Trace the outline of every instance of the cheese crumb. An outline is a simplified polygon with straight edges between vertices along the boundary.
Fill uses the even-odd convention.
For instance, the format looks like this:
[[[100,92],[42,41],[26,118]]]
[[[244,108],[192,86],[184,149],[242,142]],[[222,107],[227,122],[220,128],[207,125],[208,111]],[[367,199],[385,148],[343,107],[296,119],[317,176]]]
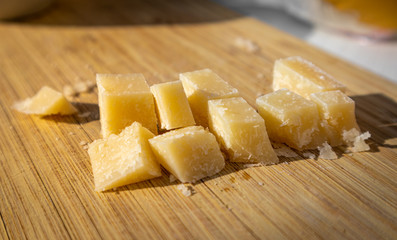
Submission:
[[[90,116],[91,114],[91,112],[86,112],[76,115],[80,118],[86,118]]]
[[[80,93],[88,92],[89,89],[86,83],[82,81],[80,82],[78,82],[73,85],[74,90],[79,93]]]
[[[332,149],[332,147],[326,142],[324,142],[323,145],[318,147],[319,153],[319,158],[328,160],[332,160],[337,159],[337,155],[336,154]]]
[[[81,141],[79,144],[82,146],[87,145],[89,143],[85,141]]]
[[[169,179],[170,183],[172,183],[176,181],[177,179],[174,175],[170,174]]]
[[[65,85],[63,89],[63,92],[65,96],[69,97],[73,97],[81,93],[89,92],[93,90],[93,89],[96,85],[96,83],[92,81],[81,81],[73,84],[73,86],[69,85]]]
[[[365,140],[371,137],[371,135],[368,131],[364,133],[360,134],[360,132],[356,129],[352,128],[354,129],[352,129],[348,131],[344,131],[342,135],[343,135],[343,140],[350,146],[352,146],[351,151],[353,152],[357,152],[368,151],[370,148],[368,144],[364,142],[366,141]]]
[[[315,159],[316,157],[316,155],[310,152],[304,152],[303,155],[305,158],[311,159]]]
[[[275,151],[277,156],[282,156],[290,158],[298,157],[298,154],[292,150],[292,149],[287,146],[283,144],[281,144],[273,143],[274,151]]]
[[[263,166],[263,164],[261,163],[255,163],[251,164],[244,164],[243,166],[244,168],[257,167]]]
[[[370,148],[368,144],[364,142],[366,141],[365,140],[371,137],[371,135],[368,131],[356,137],[354,143],[352,150],[352,152],[357,152],[368,151]]]
[[[264,186],[264,183],[262,182],[258,182],[258,183],[260,186]]]
[[[251,40],[245,38],[239,37],[235,39],[234,44],[237,47],[250,53],[255,53],[260,51],[260,49],[258,45],[254,42]]]
[[[77,94],[77,93],[72,86],[68,85],[66,85],[65,87],[64,85],[63,92],[66,97],[70,97],[78,95]]]
[[[94,81],[86,81],[85,83],[88,89],[88,91],[89,91],[93,90],[96,86],[96,82]]]
[[[181,191],[184,196],[188,197],[192,195],[193,193],[193,191],[191,187],[190,186],[186,186],[183,184],[181,184],[177,186],[177,189]]]
[[[360,135],[360,133],[357,129],[353,128],[348,131],[343,131],[342,135],[343,139],[346,143],[346,144],[351,145],[353,143],[354,143],[356,137]]]

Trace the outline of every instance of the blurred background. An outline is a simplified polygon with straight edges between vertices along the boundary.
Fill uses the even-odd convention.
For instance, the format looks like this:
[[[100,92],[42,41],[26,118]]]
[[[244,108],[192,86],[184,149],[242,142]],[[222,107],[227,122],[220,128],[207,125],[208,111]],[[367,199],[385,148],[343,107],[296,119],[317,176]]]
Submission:
[[[230,8],[244,15],[251,16],[299,38],[327,52],[349,61],[359,66],[397,83],[397,0],[273,0],[212,0],[222,5]]]
[[[232,9],[244,15],[254,17],[279,29],[295,36],[325,51],[373,72],[397,83],[397,0],[266,0],[211,0]],[[47,8],[48,5],[56,6],[57,0],[0,0],[0,19],[12,19],[42,11],[51,14],[51,8]],[[134,6],[134,0],[124,1],[120,4],[106,5],[106,1],[96,1],[90,2],[84,1],[80,2],[81,8],[72,11],[96,8],[102,8],[112,11],[111,7],[129,5]],[[78,24],[79,19],[60,19],[59,23]],[[134,11],[134,15],[150,15],[151,8],[143,11]],[[107,25],[106,17],[99,17],[95,23]],[[176,1],[166,2],[163,4],[174,4],[183,5],[183,1]],[[147,19],[147,22],[153,22],[153,19]],[[67,16],[67,11],[61,15]],[[173,16],[164,16],[168,19]],[[147,23],[143,21],[141,16],[141,23]],[[45,17],[39,21],[45,21]],[[159,19],[159,23],[165,20]]]

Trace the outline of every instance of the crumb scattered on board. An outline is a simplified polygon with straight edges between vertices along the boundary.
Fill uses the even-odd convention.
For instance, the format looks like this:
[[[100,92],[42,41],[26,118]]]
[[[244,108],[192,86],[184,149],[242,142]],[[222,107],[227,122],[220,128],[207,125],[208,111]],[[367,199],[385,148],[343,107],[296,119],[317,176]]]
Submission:
[[[73,96],[77,95],[77,93],[72,86],[69,85],[65,85],[67,86],[64,86],[63,90],[63,94],[67,97]]]
[[[250,53],[255,53],[260,51],[260,49],[258,45],[254,42],[252,40],[241,37],[237,37],[234,42],[234,45],[239,48]]]
[[[82,146],[84,150],[86,150],[90,147],[89,146],[88,142],[84,141],[82,141],[78,144]]]
[[[343,132],[343,140],[352,148],[350,149],[353,153],[355,152],[359,152],[366,151],[370,150],[370,149],[369,145],[364,141],[371,137],[371,135],[368,131],[361,134],[360,133],[358,130],[353,128],[352,130],[346,131]]]
[[[304,152],[303,155],[305,158],[312,159],[316,159],[316,155],[310,152]]]
[[[77,95],[81,93],[91,92],[96,85],[96,83],[91,81],[79,81],[72,85],[68,85],[64,86],[63,90],[63,94],[68,97],[72,97]]]
[[[169,178],[169,182],[172,183],[176,181],[178,179],[172,174],[170,174]]]
[[[323,145],[318,147],[319,152],[319,156],[318,158],[329,160],[333,160],[338,158],[335,152],[333,151],[331,146],[326,142],[325,141]]]
[[[73,87],[75,91],[76,89],[76,92],[81,93],[87,92],[89,88],[88,87],[86,83],[84,82],[78,82],[74,84]]]
[[[277,156],[282,156],[290,158],[298,157],[299,155],[290,148],[284,144],[272,143],[275,152]]]
[[[365,140],[370,138],[371,136],[371,135],[368,131],[356,137],[355,142],[354,140],[353,146],[351,150],[353,151],[351,152],[359,152],[366,151],[370,150],[369,144],[365,143]]]
[[[91,112],[83,112],[85,113],[81,113],[77,115],[79,118],[86,118],[90,116],[91,114]]]
[[[192,187],[190,186],[186,186],[183,184],[179,184],[177,187],[178,190],[181,191],[182,194],[187,197],[191,196],[193,193]]]
[[[256,167],[263,166],[263,164],[261,163],[253,163],[249,164],[244,164],[243,167],[245,168]]]

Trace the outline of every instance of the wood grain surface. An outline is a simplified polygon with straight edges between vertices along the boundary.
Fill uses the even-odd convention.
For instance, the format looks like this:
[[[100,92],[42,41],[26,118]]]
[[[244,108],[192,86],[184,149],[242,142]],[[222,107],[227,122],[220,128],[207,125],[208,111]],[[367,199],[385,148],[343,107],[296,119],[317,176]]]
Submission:
[[[65,1],[56,1],[49,9],[37,15],[0,23],[0,238],[5,239],[331,239],[397,239],[397,86],[373,74],[327,54],[303,42],[253,19],[241,16],[209,1],[178,0],[122,1]],[[91,142],[100,137],[100,130],[96,92],[82,94],[72,100],[81,113],[92,112],[89,117],[67,116],[52,116],[43,118],[21,114],[10,107],[17,100],[32,96],[45,84],[60,91],[65,85],[84,80],[95,80],[95,73],[143,73],[150,84],[176,80],[179,73],[205,68],[211,68],[240,91],[243,97],[252,105],[257,96],[270,91],[273,62],[278,58],[299,55],[315,63],[333,75],[348,87],[348,93],[356,101],[358,122],[363,131],[371,131],[370,151],[349,155],[341,148],[335,149],[340,158],[334,161],[305,159],[301,154],[296,158],[282,158],[278,165],[246,168],[243,164],[230,163],[218,174],[192,185],[195,193],[190,197],[185,197],[177,188],[178,182],[170,183],[167,173],[156,179],[126,186],[106,193],[94,193],[93,178],[89,157],[80,142]],[[234,43],[237,37],[249,38],[261,48],[259,52],[249,52],[237,47]]]

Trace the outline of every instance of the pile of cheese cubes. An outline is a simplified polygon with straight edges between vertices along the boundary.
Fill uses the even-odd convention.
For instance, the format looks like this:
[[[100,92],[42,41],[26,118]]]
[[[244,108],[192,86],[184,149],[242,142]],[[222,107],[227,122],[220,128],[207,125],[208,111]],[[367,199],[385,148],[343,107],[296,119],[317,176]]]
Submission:
[[[182,182],[194,182],[208,176],[214,175],[223,169],[225,165],[224,155],[221,150],[227,153],[230,161],[243,162],[262,162],[266,164],[278,163],[278,159],[272,147],[266,132],[265,121],[244,99],[240,97],[238,91],[209,69],[179,74],[181,80],[148,86],[142,74],[97,74],[97,80],[100,114],[100,118],[103,138],[90,143],[88,152],[92,163],[96,190],[101,191],[136,182],[160,176],[161,174],[160,164]]]
[[[266,165],[277,163],[278,159],[269,140],[284,143],[298,150],[314,149],[327,142],[334,146],[345,144],[343,133],[353,129],[359,132],[354,113],[354,102],[344,94],[345,87],[311,63],[298,57],[276,60],[274,71],[274,80],[273,85],[275,92],[259,97],[256,102],[259,113],[240,96],[237,90],[212,71],[207,69],[180,74],[179,81],[157,84],[149,87],[142,74],[97,74],[97,80],[102,138],[90,144],[88,152],[92,163],[96,191],[103,191],[124,185],[161,176],[160,164],[182,182],[194,182],[205,177],[213,175],[222,170],[225,164],[224,155],[232,162],[259,162]]]

